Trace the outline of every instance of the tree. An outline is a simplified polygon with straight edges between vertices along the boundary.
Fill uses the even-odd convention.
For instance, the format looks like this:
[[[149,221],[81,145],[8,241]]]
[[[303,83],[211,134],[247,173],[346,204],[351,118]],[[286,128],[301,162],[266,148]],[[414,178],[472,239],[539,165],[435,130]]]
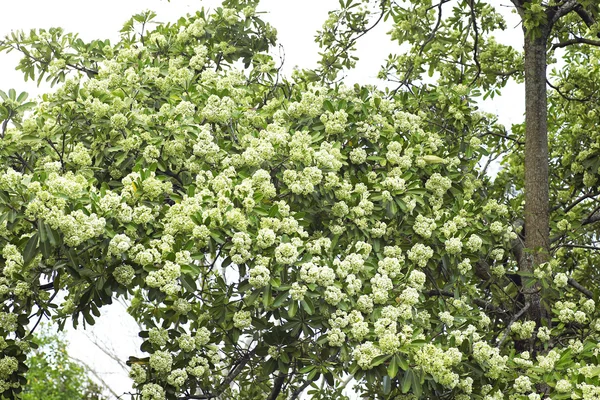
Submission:
[[[448,19],[440,15],[447,1],[410,3],[410,10],[385,1],[374,4],[380,19],[394,19],[393,38],[414,45],[408,56],[390,56],[383,75],[396,75],[400,88],[389,92],[359,85],[349,88],[336,81],[340,69],[353,65],[352,47],[370,28],[371,11],[349,0],[327,20],[318,39],[324,48],[321,67],[284,78],[268,50],[276,43],[274,29],[259,18],[255,1],[227,0],[210,15],[202,10],[171,24],[153,24],[151,11],[135,16],[124,26],[120,42],[84,41],[57,28],[14,33],[0,44],[2,50],[22,52],[21,69],[27,79],[48,80],[59,87],[36,104],[13,91],[1,92],[0,200],[3,246],[0,328],[3,338],[0,377],[4,398],[18,397],[24,378],[29,319],[51,316],[61,328],[69,318],[75,324],[94,324],[102,306],[121,296],[131,298],[130,313],[140,322],[145,358],[130,358],[131,374],[142,400],[231,398],[248,399],[298,398],[306,389],[313,399],[340,398],[349,381],[367,398],[542,398],[594,398],[600,391],[596,350],[600,325],[596,309],[597,291],[582,279],[594,273],[593,255],[579,253],[588,265],[577,269],[565,251],[550,256],[542,220],[538,235],[530,235],[532,213],[525,210],[524,246],[518,221],[532,190],[520,159],[523,132],[517,126],[509,136],[493,117],[476,111],[477,90],[494,95],[510,76],[524,76],[519,51],[495,43],[488,34],[504,25],[499,14],[484,2],[461,2]],[[553,182],[560,218],[555,224],[563,250],[581,240],[594,241],[593,222],[580,221],[594,195],[579,182],[583,172],[586,188],[596,172],[594,152],[587,152],[578,171],[560,167],[582,146],[583,128],[564,128],[562,122],[577,119],[583,127],[594,119],[592,104],[586,116],[555,112],[552,131],[566,156],[552,155],[557,175],[579,185]],[[521,4],[527,39],[539,45],[550,10],[565,12],[554,26],[571,21],[566,5],[594,17],[593,4]],[[579,70],[582,62],[597,55],[590,49],[566,54],[570,64],[558,83],[569,96],[596,96],[594,77]],[[477,165],[487,157],[503,157],[508,166],[493,183]],[[427,70],[439,74],[439,86],[421,85],[419,77]],[[53,300],[60,289],[67,293],[62,304]],[[526,141],[534,124],[527,118]],[[571,78],[585,83],[585,88],[574,87]],[[569,41],[566,24],[559,37]]]
[[[34,339],[35,348],[28,356],[27,364],[29,368],[25,376],[27,381],[23,389],[22,399],[29,400],[47,399],[52,400],[69,400],[73,399],[90,400],[101,400],[106,398],[101,394],[104,390],[97,384],[89,378],[86,369],[71,359],[66,350],[67,343],[62,335],[51,332],[49,327],[39,332]]]

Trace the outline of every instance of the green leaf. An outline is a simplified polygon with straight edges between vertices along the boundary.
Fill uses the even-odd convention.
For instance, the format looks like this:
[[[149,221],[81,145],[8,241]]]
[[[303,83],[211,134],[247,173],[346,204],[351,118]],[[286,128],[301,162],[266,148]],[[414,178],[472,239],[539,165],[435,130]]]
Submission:
[[[26,92],[21,92],[17,98],[17,102],[22,103],[28,98],[28,93]]]
[[[316,365],[312,364],[310,365],[308,365],[302,368],[298,371],[299,373],[304,374],[313,371],[316,367]]]
[[[398,372],[398,366],[399,368],[398,359],[398,355],[394,355],[396,356],[393,356],[387,369],[387,373],[389,378],[395,378]]]
[[[35,233],[35,234],[31,236],[26,245],[23,254],[23,260],[25,265],[29,264],[30,261],[38,254],[39,250],[38,243],[39,237],[38,233]]]
[[[261,292],[261,290],[259,289],[255,289],[252,293],[247,296],[244,297],[244,302],[245,302],[247,306],[253,305],[256,301]]]
[[[409,367],[408,361],[403,357],[400,355],[396,355],[395,358],[398,365],[402,370],[407,371]]]
[[[391,380],[389,376],[384,376],[383,379],[383,391],[384,395],[389,395],[391,391]]]
[[[270,308],[271,305],[273,301],[272,293],[270,284],[264,287],[263,301],[263,305],[266,309]]]
[[[288,297],[288,292],[286,291],[281,293],[275,298],[275,299],[273,303],[273,307],[276,308],[280,307],[287,299]]]
[[[407,370],[409,371],[406,371],[401,382],[401,392],[405,394],[409,392],[413,379],[412,377],[413,373],[411,370]]]
[[[288,316],[291,318],[293,318],[296,314],[298,310],[298,302],[293,300],[290,304],[289,308],[288,309]]]
[[[392,355],[388,354],[384,354],[376,357],[372,360],[370,366],[373,367],[380,365],[392,357]]]
[[[195,277],[192,276],[187,274],[180,275],[180,279],[182,283],[182,285],[187,291],[194,292],[197,290]]]
[[[312,315],[314,314],[315,310],[314,304],[313,303],[311,299],[307,297],[306,296],[304,300],[301,300],[301,303],[302,307],[307,314]]]

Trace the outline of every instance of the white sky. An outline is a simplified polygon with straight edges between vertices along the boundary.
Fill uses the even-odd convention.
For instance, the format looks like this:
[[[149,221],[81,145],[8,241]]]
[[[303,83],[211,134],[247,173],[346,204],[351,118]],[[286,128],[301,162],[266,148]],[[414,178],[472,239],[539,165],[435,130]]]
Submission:
[[[169,3],[164,0],[105,0],[101,3],[76,0],[21,0],[17,1],[6,1],[2,8],[3,16],[0,28],[0,38],[14,30],[60,26],[68,32],[78,32],[83,40],[110,38],[112,43],[116,41],[123,23],[133,15],[147,9],[157,12],[157,20],[163,22],[172,21],[201,7],[214,7],[221,2],[217,0],[173,0]],[[338,6],[338,0],[263,0],[259,9],[270,12],[263,17],[277,28],[279,40],[285,51],[285,70],[288,75],[294,66],[307,67],[314,66],[318,58],[318,47],[313,41],[315,33],[325,20],[328,11]],[[137,327],[120,304],[102,308],[103,315],[90,331],[113,348],[117,355],[124,360],[138,352]],[[104,380],[119,394],[130,391],[132,386],[124,371],[86,338],[86,332],[71,332],[67,335],[71,343],[69,351],[71,355],[84,361],[101,374]],[[375,84],[380,64],[389,53],[395,51],[385,36],[386,27],[380,26],[359,41],[358,55],[360,60],[356,69],[347,76],[349,83]],[[481,108],[500,116],[500,121],[508,125],[521,122],[524,109],[524,93],[522,87],[513,84],[506,88],[504,96],[484,103]],[[38,89],[33,82],[23,82],[22,72],[13,70],[20,57],[17,53],[0,54],[0,90],[14,89],[29,92],[32,96],[45,92],[44,88]],[[513,32],[505,34],[498,40],[521,46],[521,31],[517,26]],[[508,23],[511,28],[516,26],[514,15]],[[501,0],[508,5],[509,0]]]

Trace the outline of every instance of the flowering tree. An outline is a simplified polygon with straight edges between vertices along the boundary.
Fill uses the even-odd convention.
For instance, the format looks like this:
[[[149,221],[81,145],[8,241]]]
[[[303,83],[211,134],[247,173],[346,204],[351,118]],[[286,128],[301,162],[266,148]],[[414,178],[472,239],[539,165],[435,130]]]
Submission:
[[[1,49],[24,54],[19,67],[28,79],[46,79],[59,87],[34,104],[14,91],[1,92],[0,233],[2,240],[0,390],[5,398],[17,398],[23,387],[27,352],[37,320],[49,315],[58,324],[93,324],[104,306],[120,295],[131,298],[130,312],[140,324],[145,358],[129,358],[136,394],[142,400],[177,399],[266,399],[297,398],[305,391],[315,399],[341,398],[348,381],[367,398],[522,398],[537,399],[544,390],[557,399],[578,396],[599,392],[596,344],[600,326],[592,293],[573,279],[569,266],[550,261],[532,271],[520,271],[510,249],[523,248],[511,223],[521,205],[493,199],[499,191],[476,166],[503,135],[494,118],[476,111],[468,85],[449,85],[417,95],[383,92],[374,88],[330,83],[329,69],[300,72],[285,80],[268,50],[275,44],[275,30],[256,15],[256,1],[228,0],[211,14],[201,11],[170,24],[152,24],[152,12],[136,15],[124,26],[120,42],[86,41],[57,29],[15,33],[0,43]],[[548,299],[556,300],[552,319],[542,326],[527,317],[526,281],[538,282]],[[353,42],[335,56],[343,61]],[[59,303],[55,299],[59,290],[66,295]],[[564,288],[570,282],[581,291]]]

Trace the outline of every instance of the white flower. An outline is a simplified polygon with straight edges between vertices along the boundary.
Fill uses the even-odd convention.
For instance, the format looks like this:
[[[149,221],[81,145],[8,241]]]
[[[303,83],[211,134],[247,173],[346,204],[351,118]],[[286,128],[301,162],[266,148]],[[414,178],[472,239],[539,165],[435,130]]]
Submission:
[[[142,400],[165,400],[165,393],[163,388],[156,384],[150,383],[144,385],[141,392]]]
[[[562,273],[557,273],[554,277],[554,284],[555,284],[557,288],[562,288],[567,286],[568,284],[568,278],[566,274],[561,272]]]
[[[171,371],[172,363],[173,361],[172,356],[169,352],[163,351],[157,351],[151,355],[149,363],[151,367],[155,370],[160,373],[166,373]]]
[[[519,393],[523,393],[531,391],[532,387],[532,384],[529,377],[525,376],[520,376],[515,379],[515,381],[513,385],[514,389]]]
[[[266,266],[262,265],[257,265],[250,269],[249,283],[256,288],[260,288],[265,286],[269,283],[270,277],[270,271]]]
[[[381,354],[381,351],[371,342],[368,341],[355,347],[352,353],[353,358],[358,364],[362,369],[369,369],[371,363],[373,359]]]
[[[244,329],[250,326],[252,322],[252,320],[250,311],[239,311],[235,313],[233,318],[234,326],[239,329]]]
[[[467,249],[468,249],[473,252],[475,252],[479,251],[483,243],[482,239],[478,236],[474,234],[472,234],[469,238],[466,244]]]
[[[420,267],[423,268],[427,265],[428,260],[434,255],[433,250],[428,246],[424,245],[420,243],[416,243],[408,252],[408,258],[415,263]]]
[[[455,254],[459,254],[462,250],[462,243],[460,239],[455,237],[456,238],[451,238],[445,241],[445,248],[448,253],[449,254],[453,255]]]
[[[281,243],[275,250],[275,257],[277,262],[281,264],[294,264],[297,260],[298,255],[298,251],[296,247],[291,243]]]

